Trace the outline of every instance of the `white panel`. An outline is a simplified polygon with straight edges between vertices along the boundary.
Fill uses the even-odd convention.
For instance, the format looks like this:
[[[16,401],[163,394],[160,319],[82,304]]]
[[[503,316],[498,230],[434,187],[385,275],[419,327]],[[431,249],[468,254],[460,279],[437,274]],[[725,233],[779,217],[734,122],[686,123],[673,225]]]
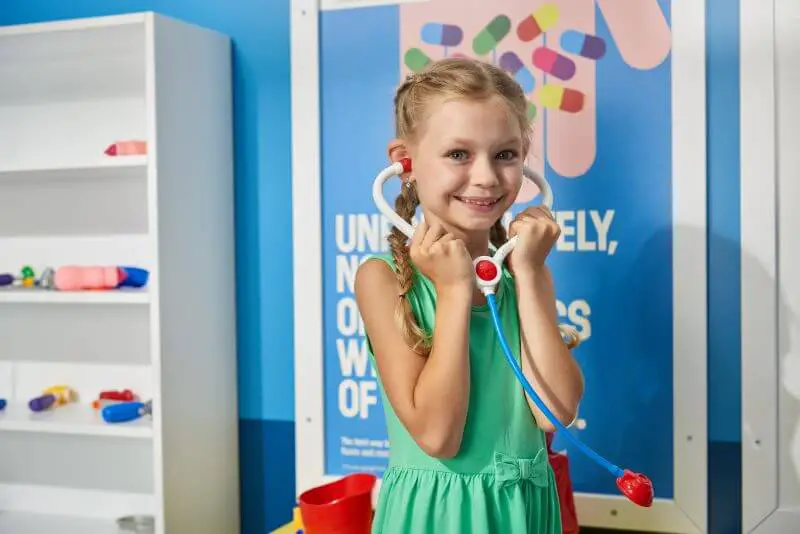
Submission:
[[[1,299],[6,293],[0,293],[0,337],[3,341],[0,360],[35,361],[128,364],[150,364],[149,343],[150,329],[148,307],[141,305],[132,306],[128,303],[99,305],[76,305],[62,304],[55,306],[39,303],[9,305]],[[52,293],[41,296],[56,296]],[[16,296],[23,296],[22,290]],[[80,294],[69,294],[76,297]]]
[[[115,522],[110,519],[91,519],[76,517],[32,514],[15,512],[0,512],[0,532],[18,534],[40,534],[48,532],[57,532],[61,534],[120,534]]]
[[[748,260],[752,267],[743,271],[742,283],[743,333],[743,527],[745,532],[781,534],[800,530],[800,348],[800,322],[800,285],[796,276],[800,268],[800,249],[796,237],[800,221],[795,205],[800,193],[796,172],[800,163],[800,65],[796,59],[800,46],[797,28],[800,23],[800,4],[791,0],[775,0],[742,7],[743,27],[742,47],[756,46],[742,63],[742,99],[742,231],[743,263]],[[750,81],[752,75],[760,78]]]
[[[326,11],[329,10],[349,9],[381,6],[389,6],[410,3],[426,2],[430,0],[320,0],[320,10]]]
[[[777,382],[778,378],[776,272],[776,184],[774,26],[774,2],[770,0],[740,0],[741,114],[740,120],[741,168],[741,316],[742,384],[742,470],[743,532],[751,533],[776,509],[778,502]]]
[[[141,16],[119,17],[104,24],[100,21],[76,21],[52,25],[43,24],[26,27],[9,27],[0,29],[0,94],[0,102],[32,103],[48,101],[135,95],[141,95],[144,88],[144,61],[143,44],[144,30]]]
[[[654,500],[652,507],[644,508],[636,506],[623,497],[575,493],[576,513],[581,526],[594,525],[601,525],[605,528],[627,531],[676,533],[699,532],[696,527],[687,517],[685,513],[674,501],[659,499]]]
[[[7,236],[31,236],[91,234],[131,234],[146,233],[148,229],[146,204],[147,198],[147,183],[142,172],[130,172],[126,169],[117,176],[88,175],[80,180],[55,180],[48,182],[32,180],[0,180],[0,238]]]
[[[800,191],[798,172],[800,168],[800,69],[800,32],[800,4],[795,0],[775,0],[776,64],[777,153],[778,243],[778,366],[780,377],[778,384],[779,442],[779,501],[781,509],[792,509],[794,528],[800,531],[800,276],[800,241],[797,236],[800,229],[800,212],[797,208]]]
[[[705,73],[705,2],[673,2],[671,6],[672,36],[672,77],[673,255],[673,339],[674,471],[674,514],[685,517],[674,519],[685,524],[679,532],[707,532],[707,492],[707,273],[706,242],[707,220],[706,132]]]
[[[17,512],[39,513],[62,519],[68,516],[77,516],[87,518],[116,518],[132,514],[152,513],[154,506],[152,494],[123,492],[119,491],[76,489],[42,485],[8,484],[0,484],[0,510],[13,510]],[[5,526],[6,514],[0,513],[0,526]],[[17,534],[17,531],[5,531],[0,528],[0,533]],[[39,531],[35,534],[49,534],[50,531]],[[43,509],[43,503],[47,503],[47,510]]]
[[[152,452],[151,441],[126,437],[105,437],[65,434],[0,431],[0,453],[4,459],[13,458],[14,462],[8,461],[0,462],[0,484],[42,485],[73,489],[101,491],[115,491],[150,494],[153,490]],[[51,509],[48,502],[39,500],[39,510],[45,511]]]
[[[294,329],[296,452],[296,489],[299,493],[320,483],[324,475],[323,349],[321,201],[319,71],[319,7],[316,0],[292,0],[291,5],[292,138],[293,206],[294,324],[299,326]]]
[[[151,325],[156,339],[151,352],[161,365],[157,372],[160,397],[154,408],[158,427],[156,446],[163,459],[163,472],[159,461],[157,484],[163,488],[164,513],[157,525],[158,532],[203,534],[234,533],[239,531],[239,485],[235,290],[231,42],[226,36],[156,15],[148,15],[148,41],[155,45],[146,54],[153,70],[148,77],[148,95],[153,104],[148,121],[152,129],[148,137],[156,140],[151,153],[156,165],[149,174],[150,227],[155,231],[159,272],[152,290],[155,296]]]

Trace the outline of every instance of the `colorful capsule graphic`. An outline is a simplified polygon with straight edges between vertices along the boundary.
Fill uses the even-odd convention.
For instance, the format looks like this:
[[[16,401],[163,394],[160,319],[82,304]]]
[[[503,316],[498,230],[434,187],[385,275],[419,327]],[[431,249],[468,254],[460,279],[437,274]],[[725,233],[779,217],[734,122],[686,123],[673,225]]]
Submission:
[[[509,32],[511,27],[511,21],[506,15],[498,15],[484,28],[477,34],[472,43],[473,50],[478,56],[482,56],[491,52]]]
[[[534,90],[535,84],[535,80],[533,75],[528,68],[526,68],[520,58],[514,52],[508,52],[503,53],[499,59],[499,64],[502,69],[510,73],[520,85],[525,93],[530,93]]]
[[[527,111],[527,115],[528,119],[532,122],[535,120],[537,113],[537,109],[534,103],[529,101],[528,102]]]
[[[422,69],[432,61],[424,52],[417,48],[412,48],[407,50],[404,56],[404,63],[412,72],[416,72]]]
[[[449,24],[433,23],[426,23],[421,30],[421,38],[424,43],[435,45],[439,45],[447,47],[453,47],[461,44],[463,37],[463,30],[458,26]]]
[[[594,60],[598,60],[602,58],[606,51],[606,43],[602,38],[574,30],[567,30],[562,33],[560,41],[560,46],[564,51],[590,59]]]
[[[543,5],[529,16],[519,23],[517,30],[517,35],[520,40],[524,42],[528,42],[537,38],[538,36],[552,28],[558,22],[559,16],[559,8],[557,4],[552,3]]]
[[[532,55],[532,59],[534,66],[546,73],[562,80],[569,80],[574,76],[576,69],[575,63],[570,59],[547,47],[540,47],[535,49]]]
[[[548,84],[543,86],[540,92],[539,99],[542,106],[549,109],[555,109],[571,113],[577,113],[583,109],[584,99],[583,93],[574,89]]]

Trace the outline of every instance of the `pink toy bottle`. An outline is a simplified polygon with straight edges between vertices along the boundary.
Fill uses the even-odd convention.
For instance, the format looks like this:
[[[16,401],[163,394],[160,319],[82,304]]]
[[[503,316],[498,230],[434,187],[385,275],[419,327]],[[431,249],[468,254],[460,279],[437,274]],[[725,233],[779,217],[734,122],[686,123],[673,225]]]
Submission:
[[[54,277],[54,284],[57,289],[64,291],[97,290],[113,289],[117,287],[124,276],[118,267],[94,267],[72,266],[66,266],[56,269]]]

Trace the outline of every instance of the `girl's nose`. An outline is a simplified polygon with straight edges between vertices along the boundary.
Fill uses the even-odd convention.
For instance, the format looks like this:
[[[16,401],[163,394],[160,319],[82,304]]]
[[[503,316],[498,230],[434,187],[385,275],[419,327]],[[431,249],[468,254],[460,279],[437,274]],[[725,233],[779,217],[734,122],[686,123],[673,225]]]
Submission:
[[[483,187],[491,187],[497,185],[500,181],[494,167],[490,164],[485,163],[475,164],[472,170],[472,182],[476,185]]]

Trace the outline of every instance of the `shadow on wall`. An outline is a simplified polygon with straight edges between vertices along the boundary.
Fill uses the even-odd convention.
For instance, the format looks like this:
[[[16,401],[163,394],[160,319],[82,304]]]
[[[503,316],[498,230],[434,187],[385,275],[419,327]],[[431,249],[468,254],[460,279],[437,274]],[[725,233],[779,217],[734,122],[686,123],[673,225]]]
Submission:
[[[707,239],[711,265],[709,271],[726,280],[708,280],[713,295],[709,298],[708,323],[708,351],[695,356],[708,358],[709,426],[715,425],[715,414],[726,421],[741,421],[741,324],[740,286],[730,287],[731,280],[738,285],[740,277],[748,277],[751,285],[759,291],[775,291],[777,281],[754,256],[743,252],[738,242],[714,233]],[[682,241],[698,254],[703,254],[705,230],[698,228],[682,226],[671,232],[666,230],[655,233],[644,245],[630,273],[624,273],[625,281],[643,290],[633,292],[635,301],[627,303],[639,311],[636,323],[629,326],[643,360],[630,371],[653,376],[654,369],[647,369],[647,346],[655,342],[672,342],[672,340],[651,340],[646,334],[649,325],[675,320],[664,313],[670,310],[644,300],[644,295],[652,295],[652,274],[660,258],[670,257],[674,240]],[[795,321],[784,295],[779,290],[777,303],[779,344],[778,352],[781,387],[779,395],[780,433],[792,433],[781,437],[780,443],[788,446],[781,454],[790,464],[795,476],[781,477],[781,491],[800,496],[800,354],[791,351],[790,326]],[[741,531],[741,443],[709,443],[709,533],[714,534]],[[656,301],[672,298],[672,287],[658,289]],[[582,534],[609,534],[613,531],[583,528]],[[671,367],[661,383],[673,376]],[[646,421],[635,421],[643,429]],[[764,353],[765,363],[772,356]],[[791,471],[785,468],[780,471],[785,474]]]

